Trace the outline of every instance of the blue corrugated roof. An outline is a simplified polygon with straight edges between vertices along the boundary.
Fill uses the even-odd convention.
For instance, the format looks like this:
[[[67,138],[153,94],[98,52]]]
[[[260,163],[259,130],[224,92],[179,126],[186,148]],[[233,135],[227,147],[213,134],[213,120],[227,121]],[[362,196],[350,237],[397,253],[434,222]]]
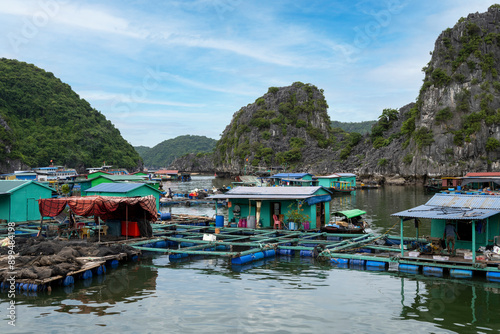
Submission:
[[[237,187],[230,190],[224,194],[214,195],[207,198],[212,199],[222,199],[237,198],[260,199],[304,199],[315,196],[320,189],[326,190],[329,193],[327,189],[319,186],[313,187]]]
[[[103,183],[86,190],[86,192],[107,192],[120,193],[124,193],[128,192],[145,185],[146,184],[140,183]]]
[[[426,204],[407,210],[393,214],[392,216],[408,218],[448,219],[451,220],[478,220],[487,218],[500,213],[500,196],[481,195],[442,194],[441,193],[433,196]]]
[[[426,204],[430,206],[438,206],[460,208],[476,208],[487,209],[500,210],[500,196],[488,195],[472,195],[452,194],[448,194],[440,193],[433,196]]]

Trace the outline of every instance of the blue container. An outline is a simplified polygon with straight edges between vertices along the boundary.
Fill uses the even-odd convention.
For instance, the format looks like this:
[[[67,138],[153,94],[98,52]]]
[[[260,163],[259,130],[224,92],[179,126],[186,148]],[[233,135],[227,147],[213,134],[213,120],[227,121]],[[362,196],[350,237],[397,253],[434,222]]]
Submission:
[[[308,250],[301,250],[300,252],[300,256],[307,257],[311,257],[313,256],[313,252]]]
[[[159,241],[155,243],[154,246],[156,248],[165,248],[167,247],[167,243],[164,241]]]
[[[354,259],[353,258],[350,262],[351,265],[358,266],[364,266],[365,264],[365,260]]]
[[[471,270],[454,269],[450,269],[450,276],[456,278],[471,278],[473,274]]]
[[[244,264],[252,261],[253,259],[251,255],[244,255],[246,256],[237,257],[232,259],[231,262],[233,264]]]
[[[86,270],[82,275],[82,279],[85,279],[83,280],[90,278],[92,278],[92,271],[90,270]]]
[[[276,253],[274,249],[272,249],[264,251],[264,257],[273,257],[277,254]]]
[[[184,253],[178,253],[174,254],[170,254],[169,256],[169,260],[174,260],[188,257],[188,254]]]
[[[167,220],[171,220],[171,213],[169,212],[161,212],[160,214],[160,218],[162,221]]]
[[[75,284],[74,283],[74,278],[71,276],[66,276],[64,280],[63,281],[63,286],[67,286]]]
[[[222,215],[216,215],[215,226],[216,227],[224,227],[224,216]]]
[[[113,268],[114,268],[118,267],[119,261],[117,260],[113,260],[110,262],[110,266]]]
[[[346,265],[350,262],[349,261],[348,259],[336,258],[331,258],[331,260],[330,260],[332,264],[339,265]]]
[[[487,280],[496,282],[500,282],[500,272],[487,272],[486,275]]]
[[[278,252],[280,255],[284,255],[293,256],[294,254],[294,250],[286,249],[279,249]]]
[[[379,261],[366,261],[367,270],[368,269],[377,269],[384,270],[388,267],[388,263]]]
[[[403,264],[399,264],[398,269],[400,270],[398,271],[409,273],[418,273],[419,271],[419,266],[415,265]]]
[[[441,277],[443,276],[444,268],[438,267],[434,267],[424,266],[422,270],[424,275],[437,277]]]

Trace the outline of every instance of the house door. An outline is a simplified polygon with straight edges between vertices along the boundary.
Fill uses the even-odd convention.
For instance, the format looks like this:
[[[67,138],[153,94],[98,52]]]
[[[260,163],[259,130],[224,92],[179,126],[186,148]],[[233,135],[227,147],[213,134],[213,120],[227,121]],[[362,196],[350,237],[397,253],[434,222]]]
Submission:
[[[35,198],[27,198],[27,205],[26,220],[38,220],[40,217],[39,208],[38,203]]]
[[[323,226],[325,225],[325,206],[324,202],[322,202],[316,204],[316,228],[319,229]]]

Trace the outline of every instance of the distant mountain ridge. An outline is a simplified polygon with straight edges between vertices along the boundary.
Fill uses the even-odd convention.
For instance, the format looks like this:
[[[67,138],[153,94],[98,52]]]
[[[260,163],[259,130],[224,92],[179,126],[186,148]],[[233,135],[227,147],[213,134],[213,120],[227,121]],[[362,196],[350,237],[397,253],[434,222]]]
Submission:
[[[345,131],[350,133],[354,132],[362,134],[366,134],[371,132],[371,129],[373,125],[378,121],[374,120],[373,120],[371,121],[353,122],[349,122],[331,121],[331,127],[334,128],[339,128]]]
[[[212,152],[217,142],[216,140],[204,136],[188,135],[185,135],[164,141],[151,148],[143,146],[135,147],[136,151],[140,154],[144,161],[145,166],[149,168],[158,168],[167,167],[176,159],[190,153],[205,153]]]
[[[132,146],[122,138],[120,132],[102,113],[91,107],[89,103],[81,98],[67,85],[50,73],[31,64],[4,58],[0,58],[0,171],[5,173],[31,167],[46,166],[52,161],[56,165],[62,165],[84,171],[86,167],[100,166],[104,163],[133,170],[142,168],[142,160]]]

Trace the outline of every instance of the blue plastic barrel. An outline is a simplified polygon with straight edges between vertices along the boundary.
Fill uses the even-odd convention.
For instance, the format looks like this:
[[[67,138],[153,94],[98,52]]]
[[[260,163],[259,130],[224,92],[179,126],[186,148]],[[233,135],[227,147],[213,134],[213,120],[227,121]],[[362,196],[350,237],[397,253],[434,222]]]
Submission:
[[[352,259],[350,262],[351,265],[360,266],[364,266],[365,264],[365,260],[357,259]]]
[[[169,212],[161,212],[160,214],[160,218],[162,221],[166,220],[170,220],[171,218],[171,213]]]
[[[300,250],[300,256],[307,257],[311,257],[313,256],[313,252],[309,250]]]
[[[422,270],[424,275],[431,276],[440,277],[444,276],[443,275],[444,268],[438,267],[436,267],[424,266]]]
[[[341,264],[345,264],[346,266],[349,262],[349,260],[348,259],[338,258],[331,258],[330,262],[336,265]]]
[[[500,282],[500,273],[498,272],[487,272],[486,275],[487,280],[496,282]]]
[[[368,269],[377,269],[384,270],[388,267],[388,263],[380,261],[366,261],[367,270]]]
[[[74,284],[74,278],[71,276],[66,276],[64,280],[63,281],[63,286],[68,286]]]
[[[215,226],[218,227],[224,227],[224,216],[222,215],[216,215]]]
[[[418,273],[419,269],[419,266],[415,265],[405,264],[399,264],[398,268],[400,272],[414,273]]]
[[[471,278],[473,274],[472,271],[472,270],[452,269],[450,271],[450,276],[456,278]]]

